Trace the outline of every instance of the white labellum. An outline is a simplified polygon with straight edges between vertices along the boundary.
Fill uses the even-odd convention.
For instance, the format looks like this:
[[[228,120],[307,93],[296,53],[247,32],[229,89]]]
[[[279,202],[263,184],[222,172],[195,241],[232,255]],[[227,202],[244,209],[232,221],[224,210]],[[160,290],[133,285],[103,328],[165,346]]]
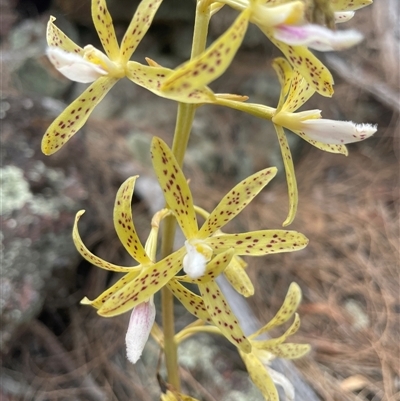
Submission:
[[[377,131],[377,126],[370,124],[357,124],[350,121],[340,121],[324,119],[309,119],[301,122],[301,129],[309,138],[327,144],[346,144],[361,141],[370,137]]]
[[[206,270],[206,266],[212,255],[212,249],[204,244],[197,244],[193,245],[186,240],[185,245],[187,252],[183,259],[183,269],[188,276],[193,279],[197,279],[203,276]],[[198,251],[203,249],[203,252]]]
[[[57,70],[67,78],[73,81],[83,83],[88,83],[93,82],[100,77],[108,74],[109,73],[99,66],[86,60],[78,54],[67,52],[57,47],[52,46],[47,48],[46,53],[50,61]]]
[[[355,30],[349,30],[333,31],[327,28],[313,24],[309,24],[300,26],[286,25],[279,25],[274,28],[274,37],[279,40],[287,44],[294,46],[306,46],[319,51],[326,51],[343,50],[351,47],[362,41],[363,35],[359,32]]]

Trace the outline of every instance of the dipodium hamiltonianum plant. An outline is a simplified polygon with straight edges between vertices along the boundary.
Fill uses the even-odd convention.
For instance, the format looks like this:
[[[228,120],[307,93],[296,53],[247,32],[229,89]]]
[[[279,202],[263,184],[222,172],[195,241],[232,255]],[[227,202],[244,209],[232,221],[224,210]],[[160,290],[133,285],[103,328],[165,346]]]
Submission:
[[[149,236],[145,244],[141,243],[135,229],[131,206],[132,197],[137,176],[128,178],[121,186],[116,196],[114,211],[114,226],[120,241],[136,263],[133,267],[118,266],[103,260],[91,253],[82,242],[78,229],[78,222],[84,211],[78,211],[73,230],[73,239],[79,253],[92,264],[106,270],[125,273],[116,283],[93,300],[83,298],[82,303],[96,308],[99,316],[110,317],[132,311],[126,335],[127,358],[133,363],[138,362],[150,334],[163,349],[167,376],[161,396],[162,401],[195,400],[181,393],[177,354],[179,344],[200,331],[222,335],[237,348],[253,381],[267,400],[279,400],[276,384],[282,386],[288,399],[293,399],[295,390],[287,378],[269,367],[269,362],[276,357],[292,359],[301,357],[309,351],[309,345],[288,343],[287,339],[299,329],[300,319],[296,311],[301,299],[301,291],[297,283],[292,283],[281,308],[269,323],[252,335],[246,336],[218,285],[217,277],[223,274],[236,291],[247,298],[255,293],[245,269],[246,265],[241,256],[263,256],[271,253],[296,251],[305,247],[309,241],[302,233],[284,229],[264,230],[232,234],[220,230],[247,206],[277,173],[276,167],[266,168],[243,180],[224,196],[212,212],[208,212],[196,205],[182,167],[196,109],[205,103],[232,108],[271,121],[276,131],[285,167],[289,197],[289,213],[283,225],[289,225],[296,216],[298,196],[293,162],[284,129],[290,130],[323,151],[347,155],[346,144],[365,139],[375,133],[376,125],[322,119],[320,110],[296,111],[315,93],[327,97],[333,96],[333,79],[329,71],[309,49],[329,51],[349,48],[362,40],[362,34],[353,30],[336,30],[336,23],[348,21],[354,16],[354,11],[369,4],[373,0],[197,0],[191,58],[174,70],[160,66],[156,61],[147,58],[145,64],[129,60],[149,28],[162,0],[142,0],[119,46],[105,0],[92,0],[92,18],[104,52],[90,45],[81,48],[59,30],[51,17],[47,27],[48,56],[55,68],[70,80],[92,84],[58,116],[45,133],[42,143],[42,151],[48,155],[57,151],[84,125],[94,108],[119,79],[126,78],[159,96],[178,102],[176,125],[171,148],[159,138],[154,137],[150,149],[154,170],[165,197],[165,207],[154,215]],[[207,86],[225,72],[240,47],[249,23],[257,25],[270,41],[280,49],[284,56],[272,62],[281,86],[281,95],[276,107],[247,102],[249,96],[215,93]],[[211,17],[226,5],[239,11],[239,15],[223,35],[206,48],[208,27]],[[175,333],[173,300],[175,296],[197,320],[179,332]],[[260,339],[260,335],[287,322],[294,315],[294,320],[284,334],[277,338]],[[162,293],[162,328],[155,323],[156,312],[153,297],[158,290]],[[177,250],[173,249],[176,223],[180,226],[186,239],[183,246]],[[157,250],[159,228],[162,221],[161,250]],[[202,217],[205,221],[199,228],[197,216]]]

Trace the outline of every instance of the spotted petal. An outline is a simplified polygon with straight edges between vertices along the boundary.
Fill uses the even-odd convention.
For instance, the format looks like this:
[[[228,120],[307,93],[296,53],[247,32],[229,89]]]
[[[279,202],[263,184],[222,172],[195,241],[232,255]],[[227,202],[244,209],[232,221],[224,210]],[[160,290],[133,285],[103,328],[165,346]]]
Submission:
[[[353,11],[341,11],[337,12],[334,12],[335,24],[347,22],[353,18],[355,14],[355,12]]]
[[[294,133],[298,135],[303,139],[315,147],[319,149],[330,153],[341,154],[345,155],[346,156],[348,155],[348,151],[345,145],[332,144],[328,144],[317,141],[308,137],[305,133],[301,131],[293,130]]]
[[[291,316],[295,313],[300,303],[302,295],[301,290],[298,284],[293,282],[290,286],[287,294],[283,303],[281,307],[274,317],[269,323],[252,335],[252,337],[256,337],[263,333],[267,332],[273,328],[283,324],[289,320]]]
[[[373,3],[373,1],[371,0],[333,0],[335,1],[331,1],[331,6],[333,11],[353,11],[364,7],[369,5]]]
[[[141,269],[137,269],[126,274],[113,285],[101,294],[95,299],[91,301],[86,297],[81,300],[81,304],[90,305],[97,309],[100,309],[106,301],[108,299],[114,294],[122,288],[128,283],[134,280],[140,273]]]
[[[281,57],[273,59],[272,66],[277,74],[281,87],[281,91],[279,100],[277,110],[281,109],[283,105],[290,88],[293,71],[291,67],[289,62],[285,59]]]
[[[262,349],[268,351],[274,347],[276,347],[281,344],[285,342],[288,338],[296,333],[300,327],[300,319],[299,315],[295,312],[295,317],[293,322],[290,326],[285,332],[284,334],[279,337],[265,340],[261,340],[253,341],[254,347],[258,349]],[[253,334],[252,337],[254,336]]]
[[[202,298],[191,291],[178,282],[178,280],[173,279],[168,282],[167,286],[174,295],[183,305],[189,312],[198,318],[209,323],[213,322],[212,321]]]
[[[174,74],[169,77],[162,86],[163,92],[168,92],[185,86],[192,89],[197,89],[209,84],[223,74],[229,66],[232,60],[241,44],[247,29],[249,18],[251,11],[248,9],[241,13],[228,30],[218,39],[204,52],[200,55],[187,63],[177,68]]]
[[[154,137],[152,142],[151,151],[153,166],[167,203],[169,208],[173,211],[180,226],[187,239],[194,238],[198,231],[197,221],[193,203],[192,195],[186,180],[179,165],[171,151],[165,143],[160,138]]]
[[[297,184],[293,162],[292,156],[286,136],[282,127],[278,125],[274,124],[275,129],[277,134],[280,147],[284,164],[288,189],[289,199],[289,212],[287,217],[282,226],[286,226],[292,223],[295,217],[297,211],[298,201],[298,193]]]
[[[245,297],[249,297],[254,295],[254,287],[251,281],[243,267],[241,266],[239,260],[238,262],[239,257],[235,256],[232,260],[228,267],[224,270],[224,274],[226,278],[235,290],[240,294]]]
[[[215,253],[219,253],[231,248],[235,248],[235,255],[246,255],[259,256],[273,253],[290,252],[302,249],[307,245],[308,239],[302,234],[295,231],[275,230],[263,230],[259,231],[236,234],[225,234],[211,237],[206,239],[205,243],[211,247],[212,247]]]
[[[286,344],[281,344],[274,347],[269,348],[269,351],[277,357],[281,358],[290,359],[292,360],[300,358],[307,354],[312,347],[308,344],[284,343]]]
[[[163,91],[162,92],[161,87],[163,84],[174,72],[173,70],[159,66],[148,66],[132,61],[127,63],[126,71],[127,77],[136,84],[148,90],[161,97],[181,102],[196,104],[207,103],[212,103],[216,97],[209,87],[204,86],[201,88],[194,89],[183,85],[175,90]]]
[[[185,252],[185,248],[181,248],[180,250],[172,254],[155,264],[144,267],[137,277],[110,297],[98,311],[98,315],[110,317],[121,314],[131,309],[142,302],[146,301],[151,296],[165,285],[177,274],[182,267],[182,259]]]
[[[199,231],[198,238],[205,238],[213,234],[230,221],[244,209],[254,198],[270,181],[276,174],[277,169],[273,167],[262,170],[245,179],[238,184],[226,195],[224,197],[209,216]]]
[[[73,53],[83,56],[84,51],[81,47],[76,44],[55,25],[54,22],[57,19],[51,15],[49,21],[47,25],[47,30],[46,34],[48,46],[52,47],[56,47],[66,52]]]
[[[237,320],[220,289],[215,281],[211,281],[206,284],[199,284],[199,288],[208,312],[209,313],[214,324],[218,327],[225,337],[241,350],[245,353],[249,353],[251,350],[251,345],[249,341],[245,336]]]
[[[332,76],[328,69],[304,46],[292,46],[277,40],[273,36],[273,30],[269,29],[261,29],[266,34],[273,44],[279,48],[291,64],[293,68],[297,69],[300,73],[317,92],[323,96],[327,97],[331,97],[334,91],[333,88],[334,81]]]
[[[119,52],[119,48],[115,33],[112,19],[106,4],[106,0],[92,0],[91,12],[94,24],[100,40],[106,53],[111,60],[116,61],[118,60]]]
[[[154,16],[162,2],[162,0],[142,0],[139,5],[123,38],[121,43],[120,56],[120,60],[123,64],[127,62],[147,32],[153,20]]]
[[[131,205],[135,182],[138,176],[134,176],[129,178],[122,184],[117,193],[114,208],[114,225],[118,236],[121,242],[130,255],[141,264],[147,264],[151,262],[136,232],[132,216],[132,207]]]
[[[266,369],[259,359],[252,353],[246,354],[240,353],[251,379],[261,392],[267,401],[279,401],[278,393],[274,383],[271,377]]]
[[[51,155],[60,149],[85,123],[93,110],[117,81],[117,79],[106,77],[97,80],[88,88],[74,101],[57,117],[47,130],[42,140],[42,150],[44,154]]]
[[[292,76],[289,92],[288,91],[287,97],[282,107],[282,111],[291,112],[295,111],[303,105],[315,92],[314,87],[308,83],[298,70],[294,70]]]
[[[133,270],[137,271],[137,272],[141,270],[141,266],[131,267],[124,267],[112,264],[107,262],[91,253],[86,247],[82,241],[78,229],[78,222],[80,218],[84,213],[86,211],[82,210],[76,214],[73,230],[73,240],[76,247],[78,251],[82,256],[85,259],[90,263],[96,266],[106,270],[118,272],[130,272]]]

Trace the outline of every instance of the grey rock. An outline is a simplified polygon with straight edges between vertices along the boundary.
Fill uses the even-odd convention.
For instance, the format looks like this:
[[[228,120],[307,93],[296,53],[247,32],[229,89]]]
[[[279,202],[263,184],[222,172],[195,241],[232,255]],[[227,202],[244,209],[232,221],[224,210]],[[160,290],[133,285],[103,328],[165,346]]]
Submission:
[[[75,212],[81,208],[86,195],[79,181],[72,171],[68,173],[60,168],[45,164],[44,157],[40,155],[40,143],[41,135],[31,136],[31,120],[28,116],[36,116],[45,114],[39,102],[28,103],[29,98],[3,98],[10,106],[2,120],[1,154],[2,164],[0,171],[0,187],[1,199],[0,217],[1,231],[0,235],[1,243],[0,249],[2,261],[0,283],[0,350],[5,352],[10,341],[18,329],[39,313],[46,297],[67,297],[68,287],[78,255],[72,242],[71,231]]]

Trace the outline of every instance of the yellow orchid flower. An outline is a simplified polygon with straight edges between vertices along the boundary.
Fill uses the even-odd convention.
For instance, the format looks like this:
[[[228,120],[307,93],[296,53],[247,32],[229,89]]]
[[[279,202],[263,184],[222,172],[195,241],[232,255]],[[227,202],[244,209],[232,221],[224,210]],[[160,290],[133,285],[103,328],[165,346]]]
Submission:
[[[197,307],[188,310],[203,320],[211,320],[230,341],[245,352],[250,352],[249,344],[223,295],[214,279],[219,274],[228,266],[234,255],[243,255],[258,256],[281,252],[290,252],[304,248],[308,241],[305,236],[295,231],[277,230],[265,230],[236,234],[217,234],[215,233],[242,211],[268,183],[276,175],[276,168],[265,169],[247,178],[234,187],[220,202],[199,230],[191,192],[181,169],[170,149],[160,138],[154,138],[152,142],[151,151],[153,166],[167,203],[168,208],[172,210],[186,238],[182,265],[186,275],[170,281],[168,285],[177,297],[185,304],[192,302]],[[176,281],[179,279],[183,281],[191,281],[198,285],[201,297],[192,294]]]
[[[92,111],[119,79],[126,77],[136,84],[143,87],[159,96],[177,101],[189,103],[212,103],[215,97],[212,91],[204,85],[190,86],[195,77],[178,87],[170,86],[168,90],[161,91],[161,87],[175,75],[175,71],[161,66],[149,60],[150,65],[143,65],[137,62],[129,60],[149,28],[162,0],[142,0],[139,5],[123,38],[120,47],[117,42],[113,24],[105,0],[92,0],[92,15],[94,24],[104,49],[104,53],[90,45],[81,48],[70,39],[54,24],[55,18],[51,16],[47,28],[47,39],[48,45],[47,54],[54,67],[67,78],[77,82],[88,83],[94,82],[57,117],[47,130],[42,141],[42,151],[47,155],[55,153],[85,124]],[[226,64],[228,54],[224,56],[222,64]],[[215,63],[221,63],[219,58]],[[212,68],[210,64],[208,73]]]
[[[105,0],[92,0],[91,10],[94,25],[104,49],[105,54],[91,45],[82,48],[76,44],[61,31],[54,23],[55,18],[51,16],[47,27],[48,57],[57,70],[71,80],[85,83],[94,82],[76,100],[72,102],[50,126],[46,132],[42,141],[42,150],[47,156],[58,150],[84,125],[92,111],[119,79],[125,76],[127,62],[146,33],[162,0],[142,0],[135,14],[119,47],[116,37],[112,20],[108,10]]]
[[[92,301],[85,297],[80,303],[90,305],[97,309],[99,314],[105,316],[113,316],[133,309],[126,335],[127,357],[132,363],[136,363],[140,357],[149,335],[155,319],[155,308],[153,300],[154,293],[163,286],[168,279],[168,271],[171,265],[180,267],[183,254],[181,250],[157,263],[152,262],[155,258],[159,221],[170,212],[165,209],[157,213],[153,219],[151,232],[145,246],[143,246],[138,236],[133,222],[131,206],[133,191],[137,176],[128,179],[122,184],[117,194],[114,209],[114,225],[119,239],[132,258],[137,261],[140,265],[129,267],[125,267],[112,264],[96,256],[89,251],[82,241],[78,229],[78,222],[85,211],[77,212],[73,230],[73,241],[78,251],[87,261],[96,266],[106,270],[126,273],[120,280]],[[112,311],[107,314],[102,314],[102,308],[108,299],[119,291],[125,291],[136,279],[143,284],[139,296],[134,296],[135,304],[126,306],[122,303],[118,310]],[[150,290],[146,288],[143,278],[143,271],[153,271],[149,280],[152,286]]]
[[[221,0],[221,2],[243,12],[243,10],[251,10],[250,21],[259,27],[259,28],[283,53],[294,67],[295,65],[303,75],[315,88],[322,96],[332,96],[333,92],[333,77],[327,68],[304,46],[291,46],[279,40],[275,39],[274,34],[276,27],[289,25],[290,26],[304,23],[304,1],[298,1],[273,0],[269,1],[259,0],[254,1],[246,0]]]
[[[209,216],[199,231],[191,193],[185,178],[171,151],[164,142],[154,137],[152,145],[152,157],[157,176],[166,198],[169,208],[175,215],[187,239],[185,246],[160,262],[153,263],[159,222],[168,212],[163,212],[153,224],[153,228],[145,247],[142,246],[135,230],[132,218],[131,203],[133,189],[137,177],[132,177],[123,183],[117,194],[114,210],[114,223],[119,239],[130,254],[140,265],[133,267],[124,267],[113,265],[93,255],[83,244],[78,232],[77,223],[83,212],[78,212],[73,233],[73,238],[79,252],[90,262],[104,269],[128,273],[92,302],[85,298],[82,302],[96,308],[101,316],[115,316],[134,308],[141,312],[140,316],[147,322],[146,331],[150,320],[154,319],[151,307],[152,296],[166,284],[169,288],[191,313],[203,320],[217,325],[227,338],[244,352],[250,352],[250,345],[214,279],[231,264],[241,264],[241,259],[231,260],[238,255],[249,255],[258,256],[280,252],[288,252],[304,248],[308,241],[302,234],[293,231],[279,230],[266,230],[237,234],[220,234],[216,232],[239,213],[261,190],[276,174],[276,168],[262,170],[240,183],[229,192]],[[191,293],[179,281],[198,284],[201,296]],[[182,268],[186,271],[186,276],[175,276]],[[139,319],[132,317],[133,327]]]
[[[307,81],[298,70],[293,70],[288,61],[282,58],[278,58],[273,61],[273,67],[277,73],[281,86],[281,93],[277,109],[266,106],[218,98],[215,103],[246,112],[261,118],[272,120],[277,133],[285,168],[289,195],[289,214],[283,225],[285,226],[291,224],[296,214],[298,201],[298,194],[293,162],[289,146],[283,128],[290,130],[314,146],[321,150],[332,153],[348,154],[345,144],[363,140],[373,135],[377,129],[376,125],[366,124],[356,124],[350,121],[340,121],[321,119],[321,110],[311,110],[295,113],[316,91]]]
[[[220,0],[220,3],[226,4],[240,11],[251,9],[250,21],[258,26],[263,33],[270,39],[272,43],[280,49],[293,67],[297,69],[312,87],[323,96],[332,97],[334,80],[330,72],[307,47],[322,51],[339,50],[353,46],[362,40],[362,35],[354,30],[334,32],[326,28],[313,24],[306,23],[304,16],[304,2],[283,0],[263,0],[252,2],[248,0]],[[335,22],[345,22],[352,18],[355,10],[371,4],[372,0],[340,0],[330,3],[334,16]]]
[[[274,59],[273,65],[281,84],[281,94],[277,109],[272,119],[278,138],[285,167],[289,193],[290,209],[288,217],[284,224],[290,224],[293,220],[297,211],[298,197],[297,186],[292,157],[283,128],[288,129],[319,149],[332,153],[348,154],[345,144],[360,141],[368,138],[376,132],[376,126],[368,124],[356,124],[350,121],[340,121],[321,119],[321,110],[311,110],[303,112],[293,113],[298,109],[314,94],[315,90],[297,70],[292,70],[288,62],[282,58]]]
[[[294,400],[294,388],[288,379],[282,374],[271,369],[269,365],[274,358],[298,359],[308,353],[310,349],[310,344],[297,344],[285,342],[289,337],[296,333],[300,326],[300,319],[296,311],[301,300],[301,289],[296,283],[292,283],[290,286],[282,306],[270,322],[260,329],[251,335],[247,337],[251,345],[251,352],[247,353],[240,349],[239,352],[245,364],[249,374],[252,380],[262,393],[267,401],[279,401],[276,385],[282,386],[288,400]],[[221,328],[203,324],[202,320],[199,320],[186,327],[175,335],[175,342],[179,344],[197,333],[204,332],[215,334],[223,335]],[[276,338],[262,339],[256,339],[272,329],[282,325],[288,321],[294,314],[294,321],[282,336]]]
[[[248,337],[252,346],[252,352],[247,354],[238,350],[245,364],[249,374],[252,380],[262,393],[267,401],[279,401],[278,393],[276,388],[276,384],[282,386],[288,400],[294,400],[294,388],[288,379],[283,375],[275,371],[268,366],[271,361],[276,357],[290,359],[296,359],[301,357],[308,353],[310,349],[310,345],[306,344],[300,344],[286,343],[287,338],[296,333],[300,326],[300,317],[295,313],[301,300],[301,289],[296,283],[292,283],[289,288],[287,295],[282,306],[272,320],[266,325],[255,333]],[[289,320],[294,314],[295,318],[294,321],[286,332],[281,337],[264,340],[257,340],[256,338],[274,328],[283,324]]]

